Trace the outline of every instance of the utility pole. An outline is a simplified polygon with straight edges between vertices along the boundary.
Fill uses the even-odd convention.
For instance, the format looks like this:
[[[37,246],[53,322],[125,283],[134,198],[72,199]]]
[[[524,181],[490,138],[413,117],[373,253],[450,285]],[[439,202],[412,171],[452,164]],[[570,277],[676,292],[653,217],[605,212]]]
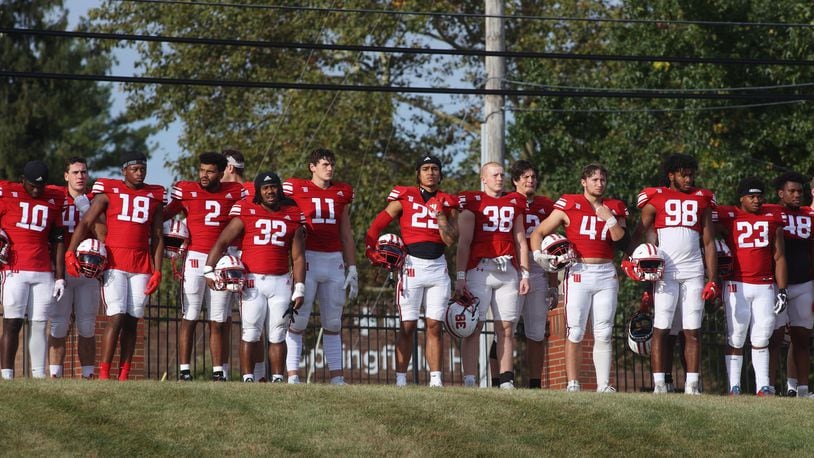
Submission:
[[[505,129],[504,102],[504,97],[499,95],[485,95],[484,111],[485,127],[482,131],[482,141],[485,146],[482,150],[482,164],[488,162],[496,162],[503,165],[505,148],[504,133]],[[504,5],[503,0],[485,0],[485,12],[487,16],[485,24],[486,51],[505,51],[504,21],[502,17],[490,17],[492,16],[504,16]],[[505,76],[505,57],[486,56],[485,60],[486,74],[486,89],[501,89],[503,80]]]

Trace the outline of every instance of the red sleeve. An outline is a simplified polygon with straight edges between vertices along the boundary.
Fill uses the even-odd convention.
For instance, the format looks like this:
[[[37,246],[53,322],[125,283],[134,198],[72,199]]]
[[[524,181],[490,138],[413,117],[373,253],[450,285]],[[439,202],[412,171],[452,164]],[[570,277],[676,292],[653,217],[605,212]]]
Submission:
[[[368,231],[366,235],[365,242],[367,248],[372,248],[376,245],[378,238],[381,233],[389,224],[394,219],[384,210],[377,215]]]

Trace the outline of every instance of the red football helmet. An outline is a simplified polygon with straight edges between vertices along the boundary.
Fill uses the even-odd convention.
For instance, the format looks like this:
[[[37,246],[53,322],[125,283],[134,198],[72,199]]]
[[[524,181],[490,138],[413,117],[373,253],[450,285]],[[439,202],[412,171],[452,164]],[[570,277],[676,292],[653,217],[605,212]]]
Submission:
[[[382,235],[377,239],[376,249],[381,259],[383,259],[383,267],[388,270],[393,271],[399,270],[403,265],[406,255],[406,251],[405,246],[401,238],[395,234],[387,233]]]
[[[658,249],[654,244],[648,243],[642,243],[633,252],[629,259],[622,263],[622,268],[629,277],[636,281],[657,281],[661,279],[664,273],[665,263],[663,255],[659,253]]]
[[[463,294],[454,296],[449,300],[447,309],[445,315],[445,323],[447,331],[457,337],[462,338],[470,336],[474,331],[478,325],[479,317],[479,299],[467,291]]]
[[[731,275],[734,264],[734,259],[731,251],[726,243],[723,239],[716,239],[715,244],[717,255],[718,273],[720,278],[727,278]]]
[[[107,254],[105,244],[97,239],[84,239],[78,246],[76,252],[76,257],[80,267],[80,272],[84,277],[91,278],[98,278],[107,266]]]

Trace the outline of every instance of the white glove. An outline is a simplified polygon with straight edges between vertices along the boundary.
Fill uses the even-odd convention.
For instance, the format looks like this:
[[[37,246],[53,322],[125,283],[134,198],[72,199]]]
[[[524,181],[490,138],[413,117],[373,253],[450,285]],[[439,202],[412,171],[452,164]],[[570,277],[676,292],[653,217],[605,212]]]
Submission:
[[[499,256],[491,259],[497,264],[499,272],[506,272],[507,268],[513,256],[509,255],[502,255],[504,256]]]
[[[547,289],[545,299],[547,304],[548,310],[552,310],[556,308],[558,304],[559,296],[558,288],[552,286]]]
[[[775,305],[773,309],[775,315],[778,315],[783,312],[786,308],[788,300],[787,295],[787,289],[784,288],[779,290],[776,296],[776,301]]]
[[[203,269],[204,275],[203,275],[206,280],[210,280],[216,285],[218,284],[218,280],[217,276],[214,272],[214,270],[212,266],[205,265]]]
[[[533,258],[535,262],[548,272],[557,272],[556,265],[558,262],[558,256],[551,255],[540,250],[535,250],[533,253]]]
[[[348,300],[352,301],[354,299],[358,296],[358,276],[357,269],[355,265],[350,265],[347,270],[347,273],[343,287],[343,289],[348,290]]]
[[[55,281],[52,295],[55,300],[58,301],[62,298],[65,288],[65,279],[57,279]]]
[[[80,215],[84,215],[85,212],[89,209],[90,205],[90,201],[87,196],[83,194],[74,199],[74,204],[79,211]]]
[[[299,298],[304,297],[305,293],[305,287],[304,283],[300,282],[299,282],[294,285],[294,288],[293,293],[291,299],[292,302]]]

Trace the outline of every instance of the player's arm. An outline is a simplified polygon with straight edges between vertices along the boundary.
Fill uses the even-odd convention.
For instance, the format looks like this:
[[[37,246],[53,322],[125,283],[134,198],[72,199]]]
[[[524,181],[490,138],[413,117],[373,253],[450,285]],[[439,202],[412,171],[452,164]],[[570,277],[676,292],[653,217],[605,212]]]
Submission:
[[[603,204],[596,207],[596,216],[606,222],[605,228],[607,228],[613,242],[617,242],[623,239],[626,234],[626,219],[624,215],[615,216],[607,206]]]
[[[438,213],[437,222],[438,220],[439,231],[442,241],[448,246],[452,246],[456,241],[458,237],[458,228],[457,223],[458,211],[455,209],[451,209],[448,215],[442,211]]]
[[[222,231],[210,250],[205,264],[213,268],[217,263],[230,243],[243,232],[244,228],[243,220],[237,217],[233,217]]]
[[[103,215],[109,204],[109,197],[105,194],[97,194],[93,199],[90,207],[77,224],[75,228],[73,237],[71,238],[71,242],[66,251],[75,252],[79,244],[94,232],[99,232],[93,230],[95,223],[99,217]]]
[[[402,204],[398,201],[391,201],[375,218],[367,232],[365,241],[367,250],[375,248],[376,243],[380,235],[394,219],[400,216],[403,210]]]
[[[162,221],[168,220],[172,218],[184,210],[181,201],[177,199],[171,199],[168,205],[163,208],[162,217]]]
[[[350,206],[346,205],[343,210],[340,223],[340,237],[342,244],[343,256],[345,264],[348,267],[356,265],[356,251],[352,231],[350,215]]]
[[[63,227],[59,226],[52,227],[52,229],[50,237],[52,245],[54,248],[54,254],[55,258],[53,261],[55,268],[55,279],[65,279],[65,251],[64,237],[65,231]]]
[[[717,281],[717,252],[715,246],[715,226],[712,220],[712,208],[708,208],[704,210],[702,228],[703,226],[702,238],[704,249],[704,255],[708,281]]]
[[[291,248],[292,268],[292,273],[294,284],[304,284],[306,273],[305,248],[305,230],[303,226],[297,229],[293,239]],[[295,310],[300,308],[303,302],[303,297],[297,297],[294,301],[294,308]]]
[[[650,230],[653,225],[655,220],[656,210],[654,206],[648,203],[641,208],[640,220],[635,227],[631,235],[631,243],[626,251],[629,256],[639,243],[652,242],[649,239],[652,233]]]
[[[465,274],[470,252],[471,244],[473,237],[475,220],[475,216],[473,212],[465,209],[458,216],[458,242],[456,254],[456,276],[455,291],[458,293],[464,293],[467,289]]]
[[[530,248],[532,252],[540,249],[541,244],[544,237],[552,233],[561,225],[567,226],[569,223],[566,213],[559,209],[554,209],[550,216],[546,217],[534,230],[531,235],[530,240],[531,247]]]
[[[151,250],[151,254],[155,271],[160,271],[163,258],[164,243],[163,234],[163,221],[161,217],[163,213],[163,203],[159,203],[154,212],[151,219],[151,239],[150,244]]]
[[[784,229],[782,226],[777,228],[774,237],[774,253],[775,275],[775,280],[778,288],[783,289],[787,288],[788,284],[788,271],[785,252]]]
[[[525,216],[521,213],[516,215],[514,221],[512,229],[515,241],[516,252],[519,254],[519,266],[521,274],[521,278],[519,283],[518,292],[521,295],[525,295],[529,289],[529,278],[530,274],[529,265],[529,253],[523,222]]]

